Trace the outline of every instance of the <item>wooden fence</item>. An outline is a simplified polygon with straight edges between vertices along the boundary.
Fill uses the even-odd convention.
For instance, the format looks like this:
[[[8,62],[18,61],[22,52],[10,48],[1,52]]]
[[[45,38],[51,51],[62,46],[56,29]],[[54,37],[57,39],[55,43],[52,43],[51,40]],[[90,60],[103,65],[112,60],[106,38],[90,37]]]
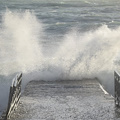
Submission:
[[[8,102],[8,106],[6,111],[4,111],[0,119],[1,120],[5,120],[9,119],[16,108],[19,102],[19,101],[21,94],[21,87],[22,77],[22,73],[21,73],[17,75],[15,75],[17,76],[13,79],[12,84],[10,88],[9,97]]]

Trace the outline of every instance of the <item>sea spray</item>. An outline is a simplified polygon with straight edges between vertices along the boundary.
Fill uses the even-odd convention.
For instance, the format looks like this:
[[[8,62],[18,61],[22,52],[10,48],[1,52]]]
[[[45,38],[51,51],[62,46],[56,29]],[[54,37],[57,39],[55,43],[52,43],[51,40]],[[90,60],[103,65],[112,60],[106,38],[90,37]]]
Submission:
[[[72,28],[74,29],[67,32],[67,33],[61,41],[58,47],[54,47],[54,54],[48,55],[48,56],[43,52],[45,48],[44,47],[44,43],[40,41],[45,41],[42,36],[45,35],[44,25],[40,22],[34,14],[28,11],[22,12],[14,12],[7,10],[3,16],[2,22],[2,26],[0,29],[0,67],[1,65],[0,72],[1,75],[8,76],[16,72],[23,72],[23,85],[27,84],[31,80],[60,80],[69,79],[73,80],[87,78],[96,78],[100,79],[101,83],[107,86],[107,89],[109,89],[111,84],[113,91],[113,76],[113,71],[119,68],[119,56],[120,50],[119,52],[120,40],[120,29],[119,27],[115,29],[111,29],[104,25],[95,30],[92,30],[84,33],[77,30],[77,28]]]
[[[58,50],[54,58],[56,65],[59,64],[60,67],[61,65],[63,69],[67,69],[68,73],[70,76],[70,78],[74,76],[74,79],[78,79],[86,77],[97,77],[97,74],[104,71],[108,72],[112,72],[112,70],[116,69],[117,66],[114,63],[114,61],[118,61],[120,60],[116,60],[116,52],[120,51],[119,50],[119,43],[120,45],[119,39],[120,37],[119,32],[119,28],[115,30],[112,30],[110,29],[105,25],[96,30],[87,32],[88,33],[81,33],[73,31],[67,34],[64,41]]]
[[[1,57],[3,60],[2,59],[1,64],[2,70],[1,68],[0,74],[12,74],[12,73],[20,71],[25,72],[28,70],[29,71],[33,71],[37,65],[40,65],[40,63],[42,60],[41,52],[41,48],[39,42],[41,38],[42,34],[42,25],[33,14],[28,11],[24,12],[25,13],[12,12],[8,10],[7,10],[3,16],[3,19],[1,31],[1,39],[0,41],[2,48],[0,52]]]

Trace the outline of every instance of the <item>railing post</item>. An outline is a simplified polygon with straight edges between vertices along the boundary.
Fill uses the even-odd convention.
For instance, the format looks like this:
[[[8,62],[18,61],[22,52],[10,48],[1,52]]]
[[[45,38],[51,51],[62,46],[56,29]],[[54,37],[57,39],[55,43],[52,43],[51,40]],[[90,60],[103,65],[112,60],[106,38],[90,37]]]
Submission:
[[[115,105],[116,107],[120,107],[120,74],[116,71],[114,71],[114,79],[115,93],[114,97],[115,95]]]

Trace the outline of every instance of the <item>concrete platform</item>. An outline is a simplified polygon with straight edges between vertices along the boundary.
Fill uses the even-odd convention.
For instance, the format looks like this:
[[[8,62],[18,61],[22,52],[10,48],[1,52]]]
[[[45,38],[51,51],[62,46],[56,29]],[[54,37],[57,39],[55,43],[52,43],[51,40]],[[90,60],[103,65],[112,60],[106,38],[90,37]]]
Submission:
[[[11,118],[11,120],[120,120],[119,117],[119,112],[116,112],[114,104],[114,98],[109,95],[104,93],[101,89],[98,82],[95,80],[85,80],[73,81],[66,80],[62,81],[51,81],[47,82],[43,81],[32,81],[27,85],[25,90],[20,100],[20,103],[17,109],[14,114]]]

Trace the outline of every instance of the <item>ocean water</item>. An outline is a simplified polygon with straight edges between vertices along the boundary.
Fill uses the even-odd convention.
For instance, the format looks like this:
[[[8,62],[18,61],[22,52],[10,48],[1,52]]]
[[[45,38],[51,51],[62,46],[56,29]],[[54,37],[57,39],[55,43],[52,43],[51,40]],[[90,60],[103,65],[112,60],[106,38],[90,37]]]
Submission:
[[[23,72],[23,88],[31,80],[60,80],[68,79],[75,80],[87,78],[87,79],[98,78],[100,82],[104,87],[110,94],[114,94],[114,78],[113,76],[114,70],[119,70],[120,64],[120,13],[120,0],[60,0],[62,1],[54,0],[5,0],[0,0],[0,109],[5,108],[7,101],[9,91],[9,87],[11,83],[12,79],[16,73]]]

